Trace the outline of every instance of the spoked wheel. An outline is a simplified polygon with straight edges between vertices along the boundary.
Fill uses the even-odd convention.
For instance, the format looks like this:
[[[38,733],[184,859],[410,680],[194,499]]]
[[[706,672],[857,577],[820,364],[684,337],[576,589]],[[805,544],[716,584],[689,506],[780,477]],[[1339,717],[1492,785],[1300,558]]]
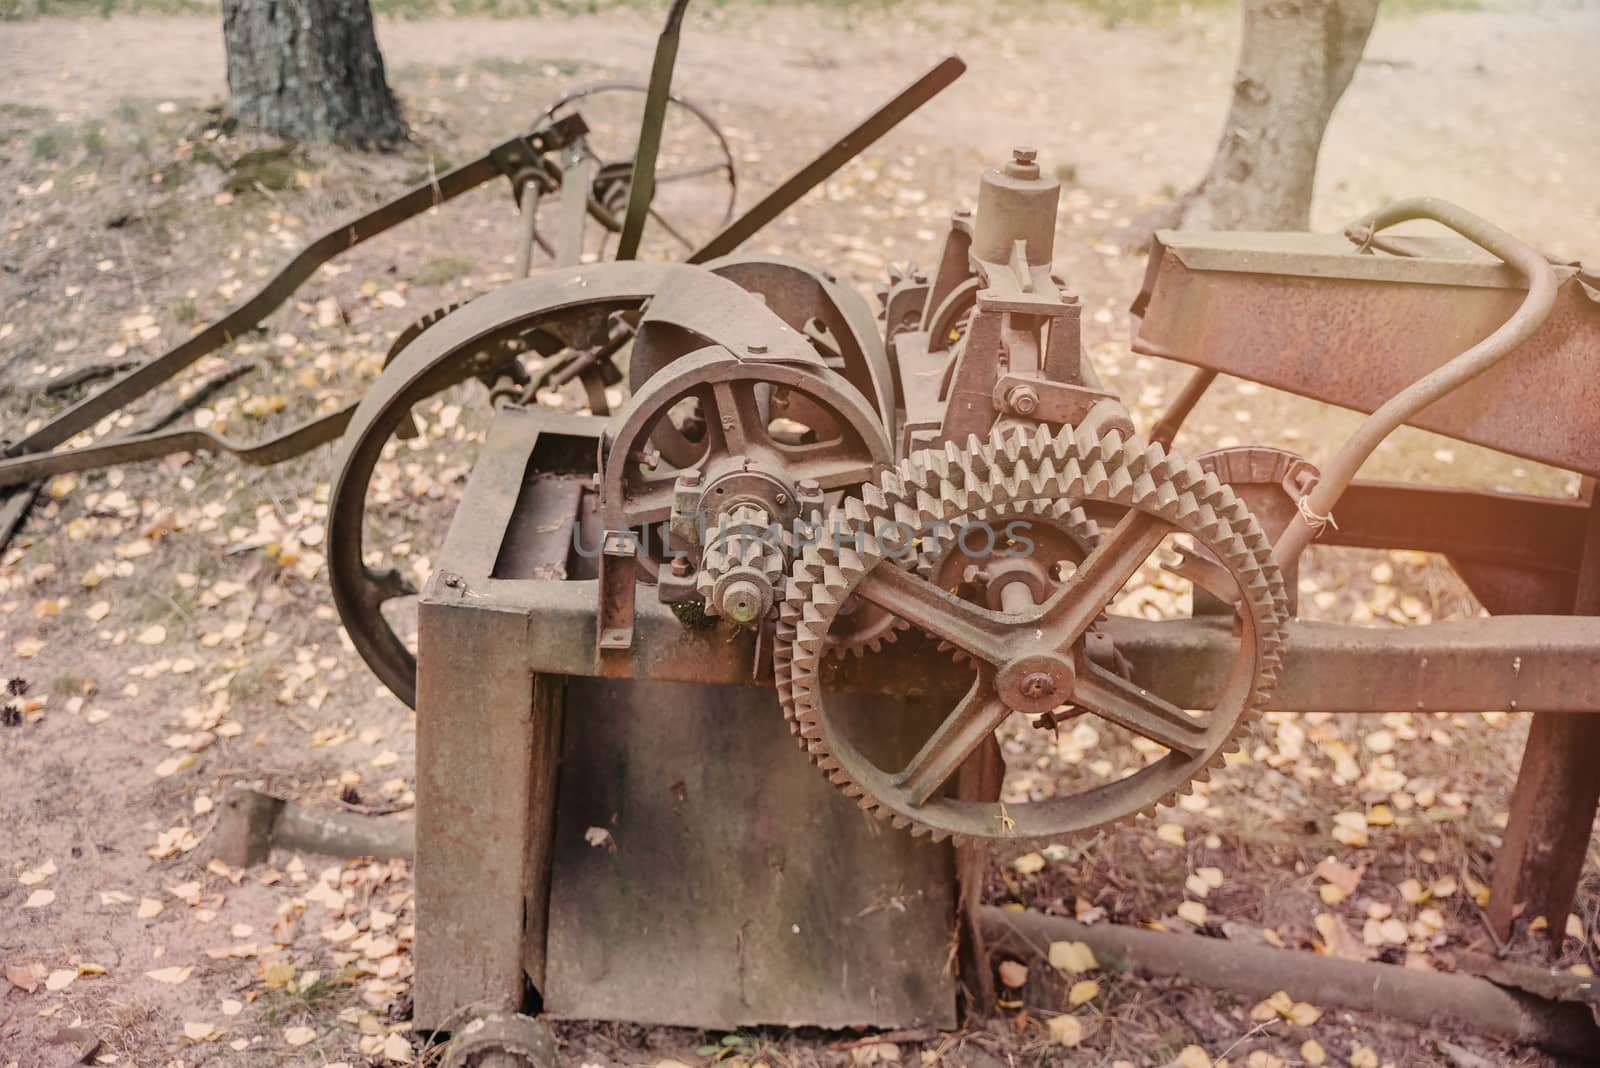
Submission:
[[[872,492],[839,508],[819,544],[797,558],[787,589],[775,658],[781,700],[804,746],[832,781],[868,810],[918,834],[965,839],[1037,839],[1079,832],[1151,808],[1182,789],[1219,759],[1239,725],[1266,702],[1277,673],[1285,599],[1269,544],[1247,509],[1211,474],[1143,443],[1043,431],[997,444],[923,453],[883,477]],[[875,604],[961,652],[974,670],[971,686],[904,766],[882,766],[870,756],[871,719],[851,718],[831,700],[823,651],[841,608],[851,598]],[[1186,710],[1126,679],[1106,641],[1131,580],[1175,544],[1219,563],[1195,572],[1238,609],[1238,646],[1230,672],[1211,708]],[[1019,713],[1023,726],[1052,730],[1088,719],[1133,738],[1139,758],[1132,766],[1094,775],[1079,788],[1013,790],[996,801],[952,797],[955,774]],[[1011,518],[1066,500],[1113,518],[1090,553],[1049,584],[1041,570],[1003,546]],[[972,558],[953,593],[944,574],[923,574],[889,561],[914,556],[919,545],[954,537]]]
[[[374,475],[395,440],[415,433],[414,410],[476,378],[492,387],[517,380],[523,355],[539,350],[527,340],[538,337],[573,348],[596,343],[619,313],[635,311],[658,288],[668,271],[690,269],[653,264],[627,263],[556,269],[506,286],[457,309],[422,331],[395,359],[362,400],[344,436],[329,507],[328,531],[330,580],[337,609],[355,647],[382,682],[409,706],[415,703],[415,651],[397,627],[396,602],[415,596],[416,589],[389,558],[391,546],[380,546],[372,540],[371,506],[383,503],[374,492]],[[491,406],[479,404],[475,407],[487,415]],[[407,530],[408,539],[427,532]],[[467,458],[457,460],[465,472]]]
[[[732,220],[737,190],[735,167],[730,147],[717,124],[702,108],[675,94],[669,98],[655,175],[656,191],[644,237],[656,256],[679,259],[703,244]],[[632,171],[647,92],[646,85],[628,82],[601,82],[578,88],[555,102],[540,115],[539,126],[578,112],[591,130],[577,146],[594,160],[596,168],[591,190],[591,206],[604,222],[591,250],[597,260],[606,258],[613,235],[619,232],[630,192]]]

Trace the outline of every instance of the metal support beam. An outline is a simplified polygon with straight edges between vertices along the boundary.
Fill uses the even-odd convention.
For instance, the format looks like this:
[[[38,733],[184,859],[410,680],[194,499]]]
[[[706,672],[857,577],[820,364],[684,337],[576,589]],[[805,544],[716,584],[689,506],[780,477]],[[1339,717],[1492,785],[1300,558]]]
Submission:
[[[1541,915],[1548,920],[1547,936],[1557,948],[1564,934],[1565,920],[1574,900],[1600,800],[1600,718],[1562,716],[1547,710],[1536,713],[1525,748],[1512,800],[1509,821],[1493,874],[1489,910],[1491,926],[1501,939],[1509,937],[1519,918],[1529,921]],[[1590,483],[1586,528],[1573,610],[1590,618],[1600,612],[1600,504]],[[1600,662],[1591,660],[1591,674],[1600,675]]]

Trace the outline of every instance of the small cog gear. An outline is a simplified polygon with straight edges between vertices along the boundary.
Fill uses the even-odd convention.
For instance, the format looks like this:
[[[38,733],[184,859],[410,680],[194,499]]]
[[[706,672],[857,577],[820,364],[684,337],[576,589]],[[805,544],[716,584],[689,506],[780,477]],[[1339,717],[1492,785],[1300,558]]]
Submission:
[[[780,696],[792,729],[823,772],[863,808],[917,834],[962,840],[1023,840],[1074,834],[1151,808],[1175,795],[1218,763],[1240,726],[1264,706],[1277,679],[1287,601],[1266,536],[1231,490],[1195,464],[1135,440],[1042,428],[987,444],[976,441],[918,454],[841,504],[816,545],[806,547],[794,562],[779,623],[774,665]],[[1089,638],[1108,603],[1169,534],[1186,535],[1218,562],[1234,589],[1215,591],[1237,606],[1237,653],[1213,707],[1196,717],[1113,673],[1088,656]],[[845,600],[852,596],[882,605],[968,653],[975,667],[973,686],[903,769],[882,768],[858,748],[828,702],[819,668],[829,632]],[[927,539],[940,526],[1056,501],[1092,503],[1121,517],[1062,587],[1041,604],[1013,597],[1002,612],[959,599],[911,570],[886,564],[908,540]],[[1014,710],[1035,716],[1065,705],[1088,711],[1159,744],[1167,753],[1125,777],[1040,801],[1012,803],[957,800],[943,789],[956,771]]]

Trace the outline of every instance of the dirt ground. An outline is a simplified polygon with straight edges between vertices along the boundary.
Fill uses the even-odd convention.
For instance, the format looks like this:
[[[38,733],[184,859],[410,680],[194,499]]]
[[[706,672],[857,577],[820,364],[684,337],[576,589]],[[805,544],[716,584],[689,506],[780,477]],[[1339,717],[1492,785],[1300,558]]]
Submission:
[[[71,1063],[54,1036],[98,1038],[97,1064],[174,1065],[408,1064],[409,880],[405,867],[279,855],[264,872],[208,866],[206,839],[228,782],[256,778],[307,803],[403,813],[413,800],[412,714],[375,683],[339,628],[322,570],[331,449],[267,471],[194,456],[56,481],[0,562],[0,678],[17,680],[1,735],[0,1066]],[[77,366],[153,355],[220,313],[310,235],[509,135],[575,83],[644,73],[656,33],[651,18],[625,11],[578,17],[383,21],[379,36],[418,143],[391,157],[287,150],[217,128],[224,83],[217,19],[138,17],[0,23],[0,436],[14,438],[65,404],[42,389]],[[1121,237],[1204,169],[1226,104],[1237,27],[1225,10],[1113,28],[1070,9],[1001,4],[841,11],[808,7],[711,8],[690,15],[677,84],[724,126],[748,204],[864,112],[951,49],[970,63],[967,77],[752,243],[830,267],[869,291],[892,263],[930,263],[951,210],[971,204],[979,166],[1027,143],[1066,181],[1057,266],[1084,299],[1091,354],[1143,421],[1159,413],[1181,372],[1129,354],[1124,312],[1143,264]],[[1363,956],[1449,970],[1457,953],[1486,944],[1481,903],[1526,723],[1518,716],[1340,718],[1282,713],[1254,727],[1243,754],[1180,806],[1033,858],[1001,854],[990,873],[990,899],[1331,951],[1330,918]],[[1455,199],[1560,257],[1593,259],[1600,241],[1600,118],[1585,102],[1600,44],[1600,9],[1555,5],[1384,16],[1327,137],[1313,224],[1325,229],[1389,199],[1424,192]],[[1196,987],[1111,974],[1080,1008],[1082,1048],[1063,1048],[1038,1018],[1007,1015],[987,1031],[848,1049],[852,1036],[749,1032],[727,1047],[736,1060],[784,1065],[918,1059],[967,1064],[1250,1064],[1542,1064],[1536,1053],[1330,1010],[1311,1023],[1251,1018],[1252,1004]],[[261,331],[182,377],[186,391],[235,358],[257,367],[190,417],[248,440],[360,395],[395,334],[420,313],[510,277],[510,201],[498,185],[433,213],[321,273]],[[1476,610],[1446,566],[1423,555],[1317,552],[1302,584],[1305,615],[1393,625]],[[418,577],[465,470],[469,391],[427,410],[429,436],[378,468],[387,554]],[[1241,383],[1224,383],[1191,418],[1181,449],[1258,440],[1326,458],[1353,417]],[[1572,494],[1574,476],[1409,431],[1379,450],[1369,474]],[[598,1026],[563,1033],[571,1063],[704,1062],[714,1034]],[[1556,966],[1594,968],[1600,886],[1593,855]],[[1360,875],[1347,893],[1313,871],[1329,855]]]

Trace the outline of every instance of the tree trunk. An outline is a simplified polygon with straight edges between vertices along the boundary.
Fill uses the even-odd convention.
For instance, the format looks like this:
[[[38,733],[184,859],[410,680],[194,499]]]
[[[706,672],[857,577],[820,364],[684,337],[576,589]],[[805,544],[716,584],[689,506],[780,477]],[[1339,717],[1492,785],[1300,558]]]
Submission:
[[[245,125],[296,140],[331,141],[360,146],[390,145],[407,137],[407,129],[385,77],[383,61],[377,44],[369,0],[222,0],[228,80],[233,113]]]
[[[1379,0],[1243,0],[1243,33],[1231,106],[1217,150],[1206,176],[1180,205],[1182,227],[1197,229],[1307,229],[1319,150],[1330,115],[1352,78],[1374,23]]]

